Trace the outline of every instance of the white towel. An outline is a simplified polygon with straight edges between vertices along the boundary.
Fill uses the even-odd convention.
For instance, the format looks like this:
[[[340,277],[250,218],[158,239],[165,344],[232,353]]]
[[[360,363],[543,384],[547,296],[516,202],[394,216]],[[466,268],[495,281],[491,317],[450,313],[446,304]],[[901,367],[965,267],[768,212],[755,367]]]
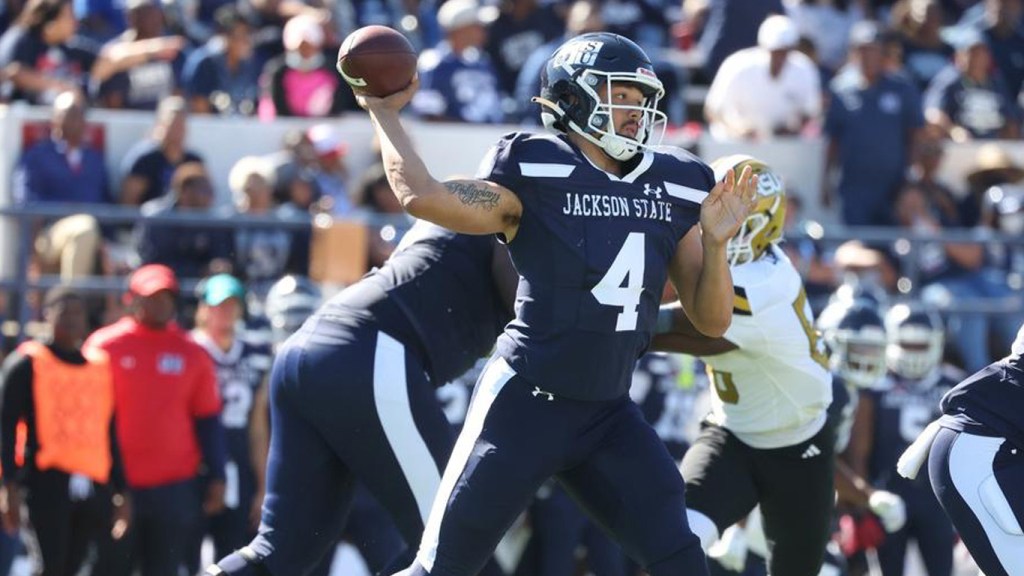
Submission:
[[[899,459],[896,467],[899,474],[905,478],[912,480],[916,478],[919,472],[921,467],[927,459],[932,444],[941,427],[938,420],[930,423],[911,445],[905,450]]]

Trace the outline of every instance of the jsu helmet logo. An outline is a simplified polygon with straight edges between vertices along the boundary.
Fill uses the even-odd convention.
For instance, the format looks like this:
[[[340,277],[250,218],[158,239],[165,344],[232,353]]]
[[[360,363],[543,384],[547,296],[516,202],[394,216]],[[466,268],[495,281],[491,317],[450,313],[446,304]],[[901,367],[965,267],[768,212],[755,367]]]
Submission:
[[[647,196],[654,196],[655,199],[661,199],[662,191],[660,186],[653,187],[652,189],[650,183],[645,183],[643,193]]]
[[[552,57],[552,65],[556,67],[564,65],[575,65],[594,66],[604,42],[598,41],[575,41],[565,45]]]

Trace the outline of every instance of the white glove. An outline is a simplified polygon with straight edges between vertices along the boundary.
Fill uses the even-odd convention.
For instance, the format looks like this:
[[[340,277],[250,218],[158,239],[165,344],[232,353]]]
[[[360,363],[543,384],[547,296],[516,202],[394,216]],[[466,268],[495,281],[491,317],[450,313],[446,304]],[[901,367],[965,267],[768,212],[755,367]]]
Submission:
[[[743,528],[733,525],[724,531],[721,537],[708,549],[708,557],[714,559],[723,567],[731,571],[740,573],[744,571],[748,549],[746,533]]]
[[[872,512],[878,516],[881,521],[886,532],[891,533],[898,531],[905,525],[907,517],[905,502],[901,497],[888,491],[879,490],[872,493],[869,499],[869,507]]]

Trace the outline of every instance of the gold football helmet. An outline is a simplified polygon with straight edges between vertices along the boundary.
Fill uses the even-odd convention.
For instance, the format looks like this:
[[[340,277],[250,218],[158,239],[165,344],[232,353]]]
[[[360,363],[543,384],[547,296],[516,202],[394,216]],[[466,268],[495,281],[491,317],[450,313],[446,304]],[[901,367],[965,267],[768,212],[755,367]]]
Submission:
[[[756,260],[766,252],[770,245],[777,243],[782,239],[785,215],[785,188],[781,177],[775,173],[766,163],[746,155],[732,155],[716,159],[711,165],[717,181],[721,181],[730,169],[734,169],[737,176],[741,173],[744,167],[749,165],[758,177],[758,185],[756,205],[736,234],[727,244],[727,257],[730,265],[733,266]]]

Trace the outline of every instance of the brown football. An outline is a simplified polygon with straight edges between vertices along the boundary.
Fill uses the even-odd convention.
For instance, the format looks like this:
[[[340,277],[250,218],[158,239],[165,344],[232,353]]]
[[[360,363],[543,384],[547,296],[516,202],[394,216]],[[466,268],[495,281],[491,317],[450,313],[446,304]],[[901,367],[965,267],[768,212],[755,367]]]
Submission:
[[[340,47],[337,64],[337,70],[354,91],[374,96],[383,97],[397,92],[408,86],[416,73],[417,55],[409,41],[400,32],[385,26],[371,25],[356,30],[347,36]]]

